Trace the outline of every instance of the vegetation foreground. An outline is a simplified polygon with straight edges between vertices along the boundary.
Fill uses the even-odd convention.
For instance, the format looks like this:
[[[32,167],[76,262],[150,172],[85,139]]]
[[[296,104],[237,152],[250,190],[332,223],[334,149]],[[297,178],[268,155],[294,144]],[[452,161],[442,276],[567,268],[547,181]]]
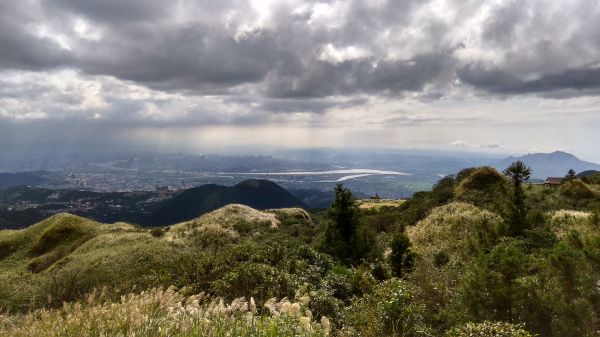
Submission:
[[[421,192],[405,202],[389,205],[358,206],[349,190],[340,185],[336,188],[334,204],[325,212],[311,214],[296,208],[260,211],[241,205],[230,205],[190,221],[149,230],[123,223],[103,224],[68,214],[60,214],[22,230],[0,232],[0,336],[438,336],[457,337],[600,336],[600,176],[580,180],[570,175],[558,189],[526,184],[531,171],[517,162],[502,173],[488,167],[467,169],[439,181],[431,192]]]

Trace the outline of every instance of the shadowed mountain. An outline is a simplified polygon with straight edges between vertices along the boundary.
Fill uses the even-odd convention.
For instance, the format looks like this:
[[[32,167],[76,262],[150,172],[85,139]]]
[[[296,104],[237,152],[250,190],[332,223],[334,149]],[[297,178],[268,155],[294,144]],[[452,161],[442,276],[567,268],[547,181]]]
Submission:
[[[230,187],[215,185],[205,185],[183,191],[171,199],[165,201],[154,211],[149,215],[145,225],[160,226],[186,221],[229,204],[242,204],[258,209],[264,209],[294,207],[307,207],[304,203],[280,186],[270,181],[264,180],[247,180]]]
[[[511,163],[520,160],[532,168],[532,178],[538,178],[543,179],[550,176],[561,177],[565,176],[570,169],[580,172],[588,170],[600,170],[600,165],[590,162],[583,161],[572,154],[560,151],[549,153],[539,153],[529,154],[519,157],[510,156],[492,165],[499,170],[503,170],[508,167]]]

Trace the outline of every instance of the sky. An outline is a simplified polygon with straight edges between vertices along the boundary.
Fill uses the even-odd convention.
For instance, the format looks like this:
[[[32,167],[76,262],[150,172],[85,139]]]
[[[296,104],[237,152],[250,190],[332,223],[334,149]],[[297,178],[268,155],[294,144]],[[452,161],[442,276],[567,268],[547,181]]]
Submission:
[[[24,150],[34,145],[136,148],[160,151],[212,151],[239,146],[307,148],[318,147],[369,147],[471,151],[513,154],[565,150],[587,160],[600,161],[600,0],[535,0],[523,1],[483,0],[392,0],[348,1],[170,0],[0,0],[0,144]]]

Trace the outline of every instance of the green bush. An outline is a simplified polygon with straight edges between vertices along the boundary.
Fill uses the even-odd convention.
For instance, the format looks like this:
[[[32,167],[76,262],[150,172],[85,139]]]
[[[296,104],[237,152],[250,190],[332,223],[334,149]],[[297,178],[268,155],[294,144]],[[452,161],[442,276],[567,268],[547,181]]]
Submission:
[[[508,180],[501,173],[490,167],[483,167],[465,172],[467,175],[461,178],[459,183],[454,190],[454,200],[467,202],[477,206],[503,215],[510,209],[510,193]]]
[[[565,242],[560,242],[549,248],[545,248],[535,254],[530,254],[525,241],[514,239],[505,239],[470,267],[461,281],[459,304],[449,309],[459,317],[462,310],[470,322],[484,320],[522,322],[531,331],[546,337],[558,337],[595,336],[595,328],[599,322],[598,315],[598,303],[597,282],[600,276],[594,269],[594,265],[587,261],[583,252]]]
[[[486,321],[482,323],[468,323],[460,327],[455,328],[449,331],[446,335],[448,337],[532,337],[534,336],[522,328],[522,326],[504,322],[494,322]]]
[[[243,263],[234,268],[212,284],[212,289],[216,295],[229,299],[232,299],[246,295],[251,296],[260,301],[264,301],[273,297],[291,297],[295,292],[299,285],[294,277],[285,272],[271,266],[259,263]]]
[[[391,279],[377,286],[372,293],[356,299],[344,312],[344,322],[347,327],[344,332],[348,336],[378,337],[383,336],[404,336],[408,337],[427,336],[433,336],[433,331],[425,321],[423,314],[425,308],[413,302],[412,291],[408,284],[398,279]]]
[[[394,237],[390,245],[391,251],[389,258],[391,267],[393,271],[397,277],[401,277],[411,271],[413,267],[415,256],[411,249],[410,250],[411,245],[408,237],[402,232],[398,232]]]

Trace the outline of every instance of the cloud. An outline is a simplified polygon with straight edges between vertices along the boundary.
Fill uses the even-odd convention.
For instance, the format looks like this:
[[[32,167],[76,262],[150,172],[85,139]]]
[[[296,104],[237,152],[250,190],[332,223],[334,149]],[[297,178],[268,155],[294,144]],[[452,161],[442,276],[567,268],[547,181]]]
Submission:
[[[451,146],[464,147],[469,147],[473,146],[468,142],[463,140],[453,140],[455,141],[451,141],[450,144]]]
[[[498,143],[496,142],[490,142],[483,144],[474,144],[470,142],[463,140],[454,140],[449,143],[450,146],[457,147],[465,148],[478,149],[499,149],[503,147]]]
[[[266,97],[320,97],[366,93],[388,96],[417,93],[429,98],[431,88],[450,90],[456,79],[473,89],[497,95],[542,93],[564,90],[572,97],[599,86],[597,64],[600,58],[600,9],[593,2],[578,0],[566,4],[547,0],[490,2],[391,1],[365,2],[359,1],[325,1],[311,2],[299,0],[259,4],[250,1],[232,0],[222,2],[179,0],[168,2],[137,0],[125,2],[113,0],[64,0],[42,1],[28,0],[17,3],[3,2],[1,6],[0,67],[7,69],[41,70],[59,68],[69,68],[95,75],[106,75],[166,91],[178,91],[196,95],[228,94],[244,85]]]
[[[124,1],[112,0],[0,0],[0,124],[22,125],[43,121],[103,128],[147,128],[292,126],[339,129],[389,129],[386,139],[391,145],[408,136],[446,146],[497,149],[494,139],[502,139],[502,148],[509,146],[505,139],[514,139],[515,129],[576,113],[580,125],[594,125],[600,93],[600,6],[596,1],[580,0],[565,1],[543,0],[522,1],[394,0],[369,1],[351,0],[294,0],[278,1],[222,0]],[[471,136],[471,130],[489,130],[493,125],[499,133]],[[472,144],[457,142],[449,146],[449,139],[461,139],[467,131]],[[545,136],[558,139],[551,126]]]

